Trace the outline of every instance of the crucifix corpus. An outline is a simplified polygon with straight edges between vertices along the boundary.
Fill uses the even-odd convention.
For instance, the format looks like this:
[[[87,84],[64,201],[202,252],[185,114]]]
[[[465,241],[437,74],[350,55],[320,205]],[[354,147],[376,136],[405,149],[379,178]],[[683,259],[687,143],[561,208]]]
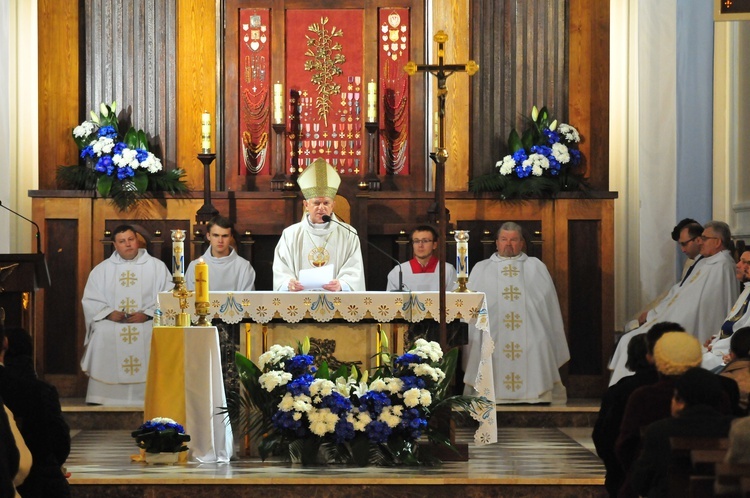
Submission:
[[[437,149],[429,154],[435,165],[435,200],[438,216],[438,232],[441,240],[438,246],[440,287],[439,288],[440,301],[439,330],[441,348],[447,351],[446,300],[445,270],[447,233],[446,229],[447,223],[445,204],[445,164],[448,158],[448,152],[445,147],[445,105],[447,93],[446,82],[448,77],[457,72],[466,72],[470,77],[478,71],[479,67],[473,59],[464,64],[445,64],[445,43],[448,39],[448,35],[441,30],[434,35],[433,39],[438,45],[437,54],[438,64],[423,64],[419,65],[412,61],[408,62],[404,69],[411,77],[418,72],[427,72],[437,78],[438,88],[437,94],[438,102],[438,140]]]

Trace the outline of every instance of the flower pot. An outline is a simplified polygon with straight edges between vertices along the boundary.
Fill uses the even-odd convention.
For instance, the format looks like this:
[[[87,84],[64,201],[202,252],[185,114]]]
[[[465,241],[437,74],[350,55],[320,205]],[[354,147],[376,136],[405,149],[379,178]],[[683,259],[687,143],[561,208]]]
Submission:
[[[186,453],[184,452],[169,452],[151,453],[145,452],[145,459],[146,463],[151,464],[163,464],[167,465],[179,463],[181,453]]]

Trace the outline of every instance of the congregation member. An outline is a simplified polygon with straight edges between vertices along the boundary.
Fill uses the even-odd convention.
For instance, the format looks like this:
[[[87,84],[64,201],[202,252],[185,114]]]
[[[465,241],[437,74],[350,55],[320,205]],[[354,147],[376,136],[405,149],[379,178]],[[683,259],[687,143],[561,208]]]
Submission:
[[[739,398],[740,414],[745,415],[748,411],[750,391],[750,327],[744,327],[734,332],[730,341],[730,350],[727,356],[727,365],[719,372],[722,377],[727,377],[732,379],[737,383],[739,392]]]
[[[627,359],[627,344],[633,336],[645,333],[655,320],[677,322],[697,337],[701,343],[705,342],[721,324],[737,298],[738,288],[735,276],[735,264],[730,251],[732,247],[731,233],[727,223],[712,221],[705,225],[701,238],[703,240],[700,251],[701,257],[695,268],[681,286],[666,297],[664,302],[657,306],[658,312],[648,316],[648,320],[637,328],[623,335],[618,344],[610,364],[611,374],[610,385],[614,384],[623,377],[631,374],[625,366]]]
[[[747,311],[750,300],[750,251],[743,251],[736,265],[736,277],[744,287],[741,293],[722,324],[719,332],[706,342],[702,366],[707,369],[715,370],[724,367],[724,359],[729,353],[731,337],[735,331],[750,325],[750,315]]]
[[[400,265],[401,273],[397,266],[387,275],[387,290],[420,291],[438,291],[440,286],[438,260],[436,253],[439,241],[438,233],[434,228],[428,225],[422,225],[415,228],[409,236],[414,257],[407,262]],[[446,290],[451,291],[455,288],[457,279],[455,267],[446,261],[445,266],[445,274]],[[401,274],[403,279],[403,289],[399,289],[399,278]]]
[[[70,452],[71,442],[70,429],[62,414],[58,393],[54,386],[37,379],[33,371],[26,368],[17,368],[12,365],[26,365],[28,362],[8,362],[8,355],[14,340],[22,341],[21,351],[25,350],[26,343],[30,341],[30,336],[21,329],[6,330],[0,329],[0,394],[5,404],[12,412],[20,433],[32,457],[31,468],[23,483],[16,488],[23,498],[42,498],[53,497],[64,498],[70,496],[69,485],[62,468]]]
[[[275,250],[273,265],[273,283],[275,291],[302,291],[304,287],[300,280],[300,271],[305,270],[326,268],[332,270],[333,278],[320,286],[326,291],[365,291],[364,267],[359,238],[354,228],[342,222],[333,214],[336,194],[341,180],[335,169],[323,159],[317,159],[299,175],[297,180],[304,198],[303,204],[305,212],[302,221],[284,229]]]
[[[32,463],[32,457],[17,426],[12,412],[2,402],[0,397],[0,403],[3,412],[0,418],[0,455],[0,465],[4,466],[0,472],[0,490],[3,498],[8,497],[22,498],[16,488],[22,484],[30,471]]]
[[[692,437],[698,435],[702,437],[727,437],[733,417],[722,414],[719,410],[722,392],[717,376],[701,368],[691,368],[675,380],[673,394],[670,401],[670,412],[671,416],[655,422],[646,429],[643,438],[643,450],[633,465],[631,476],[632,488],[641,496],[652,498],[670,497],[669,480],[669,467],[672,460],[670,438],[677,437]]]
[[[469,275],[468,289],[486,293],[491,336],[495,345],[492,357],[496,403],[537,403],[564,402],[567,398],[558,369],[570,359],[558,298],[552,279],[546,267],[539,259],[529,256],[524,252],[525,244],[521,226],[512,222],[502,224],[496,235],[496,251],[491,257],[476,264]],[[464,348],[466,394],[471,394],[478,369],[481,347],[481,334],[470,334],[468,346]]]
[[[110,257],[96,266],[91,272],[85,287],[82,302],[86,326],[85,349],[81,364],[82,371],[89,377],[86,399],[87,403],[106,405],[139,406],[143,404],[153,322],[151,321],[156,307],[158,293],[172,289],[171,275],[165,264],[147,253],[145,249],[140,248],[135,229],[128,225],[121,225],[113,231],[112,238],[115,251]]]
[[[185,274],[185,285],[190,290],[195,290],[195,266],[201,259],[209,266],[209,291],[250,291],[255,290],[255,271],[250,262],[240,256],[231,244],[233,239],[234,227],[232,223],[228,218],[221,216],[216,216],[208,222],[206,237],[209,243],[209,247],[200,258],[192,261],[189,265]]]
[[[656,383],[659,379],[657,371],[654,364],[653,351],[656,341],[665,333],[669,331],[685,331],[680,325],[672,322],[658,322],[651,327],[647,333],[636,336],[631,340],[628,346],[628,360],[626,367],[635,374],[623,378],[614,385],[609,387],[603,396],[599,413],[592,434],[592,438],[598,454],[606,467],[605,487],[611,497],[616,497],[624,481],[625,473],[615,453],[615,444],[619,435],[621,423],[627,402],[631,394],[639,387]]]

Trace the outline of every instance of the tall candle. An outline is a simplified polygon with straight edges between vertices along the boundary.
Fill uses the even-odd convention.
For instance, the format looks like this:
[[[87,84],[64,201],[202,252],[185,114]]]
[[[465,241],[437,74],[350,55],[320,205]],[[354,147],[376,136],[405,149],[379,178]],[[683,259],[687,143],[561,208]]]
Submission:
[[[284,122],[284,111],[283,92],[283,88],[282,83],[278,82],[274,84],[273,89],[274,94],[273,97],[273,118],[274,124],[280,124]]]
[[[208,266],[201,257],[195,268],[195,302],[209,302],[209,277]]]
[[[181,278],[184,277],[184,230],[172,230],[172,265],[173,277],[177,277]]]
[[[468,278],[468,252],[469,230],[455,230],[454,237],[457,243],[456,252],[456,261],[457,277],[461,277]]]
[[[377,84],[371,80],[367,85],[367,122],[377,122]]]
[[[211,123],[210,114],[206,111],[204,111],[201,116],[201,146],[203,153],[210,153],[211,149]]]

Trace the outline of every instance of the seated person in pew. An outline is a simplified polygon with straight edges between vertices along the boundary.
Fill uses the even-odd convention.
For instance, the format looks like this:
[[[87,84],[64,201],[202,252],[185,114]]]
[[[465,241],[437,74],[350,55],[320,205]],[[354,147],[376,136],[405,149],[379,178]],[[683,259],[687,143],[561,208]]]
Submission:
[[[738,386],[740,398],[739,405],[743,412],[747,415],[748,407],[748,401],[750,394],[750,327],[743,327],[733,333],[730,343],[730,351],[727,358],[727,365],[719,372],[722,377],[734,379]]]
[[[401,273],[399,271],[399,267],[395,267],[387,276],[387,290],[420,291],[438,291],[440,286],[439,277],[438,258],[435,252],[440,242],[437,231],[429,225],[421,225],[411,231],[410,240],[414,257],[407,262],[400,265]],[[445,271],[446,291],[453,291],[456,286],[456,270],[453,265],[445,262]],[[399,289],[399,274],[403,275],[403,289]]]
[[[524,253],[525,244],[522,227],[512,222],[505,222],[496,233],[496,252],[491,257],[476,264],[469,275],[468,289],[486,293],[490,325],[490,333],[495,346],[492,356],[496,403],[564,403],[568,397],[558,371],[570,358],[557,292],[547,267],[538,259]],[[463,357],[465,368],[465,394],[471,395],[478,370],[482,345],[480,334],[469,334],[469,345],[464,347]]]
[[[135,229],[128,225],[120,225],[111,233],[115,251],[110,257],[93,268],[85,286],[82,302],[86,327],[85,348],[80,367],[89,378],[86,403],[126,406],[143,406],[152,329],[152,319],[156,306],[158,293],[170,290],[173,286],[170,272],[162,261],[150,255],[139,245]]]
[[[203,255],[189,264],[185,276],[186,287],[190,290],[195,290],[195,266],[201,258],[208,266],[209,270],[209,291],[250,291],[255,290],[255,271],[250,262],[240,256],[231,244],[233,238],[234,226],[228,218],[218,215],[208,222],[206,237],[210,245]]]
[[[703,368],[716,371],[721,370],[725,362],[725,357],[729,354],[730,342],[734,332],[744,327],[750,326],[750,315],[747,311],[750,303],[750,251],[743,251],[735,267],[736,278],[744,288],[723,322],[718,333],[712,336],[704,345],[705,349],[702,364]]]
[[[615,444],[618,437],[623,416],[630,395],[639,387],[656,383],[659,377],[654,364],[653,349],[657,340],[667,331],[683,331],[682,327],[678,324],[670,322],[657,322],[647,333],[635,336],[628,346],[628,369],[634,372],[634,375],[625,377],[616,384],[608,388],[602,399],[601,406],[593,431],[592,436],[596,449],[606,468],[605,486],[611,497],[616,497],[625,477],[625,473],[615,453]]]
[[[634,490],[641,496],[650,498],[669,497],[669,467],[671,459],[670,438],[680,436],[714,437],[719,438],[727,436],[732,418],[721,413],[718,408],[721,403],[722,390],[716,375],[697,366],[688,370],[674,382],[674,393],[671,400],[671,417],[653,423],[646,430],[643,437],[643,448],[640,455],[633,465],[630,481]]]
[[[317,159],[299,175],[297,181],[305,199],[303,203],[305,211],[302,221],[284,229],[275,250],[273,265],[273,288],[277,291],[302,291],[304,287],[300,280],[300,272],[312,269],[331,269],[332,279],[322,284],[323,289],[329,291],[365,291],[364,267],[359,238],[354,228],[338,220],[333,213],[335,198],[341,180],[335,169],[323,159]]]

